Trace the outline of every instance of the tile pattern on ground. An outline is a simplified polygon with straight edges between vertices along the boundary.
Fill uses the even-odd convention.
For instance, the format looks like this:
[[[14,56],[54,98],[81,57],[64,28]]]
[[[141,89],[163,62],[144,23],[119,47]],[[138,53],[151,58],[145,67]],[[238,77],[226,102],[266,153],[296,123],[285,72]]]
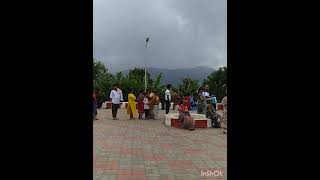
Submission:
[[[197,129],[194,131],[190,131],[164,126],[164,118],[157,120],[129,120],[125,109],[120,109],[118,113],[119,120],[112,120],[111,109],[98,109],[98,116],[99,120],[93,122],[93,148],[94,152],[93,157],[94,179],[97,180],[121,179],[126,180],[140,180],[147,179],[153,180],[206,179],[226,179],[227,165],[227,136],[223,134],[221,129],[215,129],[211,128],[205,129]],[[218,176],[201,176],[201,171],[203,175],[209,171],[213,172],[221,171],[224,177]],[[164,117],[164,112],[160,110],[159,117]]]

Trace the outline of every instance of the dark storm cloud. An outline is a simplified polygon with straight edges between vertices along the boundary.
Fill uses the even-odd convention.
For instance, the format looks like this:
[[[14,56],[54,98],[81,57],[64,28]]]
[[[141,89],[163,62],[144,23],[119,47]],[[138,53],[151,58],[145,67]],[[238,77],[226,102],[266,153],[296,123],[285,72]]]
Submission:
[[[134,66],[144,66],[164,68],[179,68],[199,66],[207,66],[217,68],[227,64],[227,0],[94,0],[94,17],[93,21],[94,29],[93,39],[94,49],[94,58],[104,62],[109,69],[114,71],[130,68]],[[147,50],[145,47],[145,37],[150,37]]]

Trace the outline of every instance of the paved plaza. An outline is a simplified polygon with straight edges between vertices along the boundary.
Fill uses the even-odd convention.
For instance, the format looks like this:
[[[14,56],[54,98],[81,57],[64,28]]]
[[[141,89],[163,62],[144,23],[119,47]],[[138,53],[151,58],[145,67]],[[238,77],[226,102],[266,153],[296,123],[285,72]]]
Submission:
[[[159,120],[130,120],[125,109],[119,109],[118,116],[119,120],[112,120],[111,109],[98,109],[98,120],[93,122],[93,168],[95,180],[145,180],[171,180],[216,179],[227,179],[227,136],[223,134],[221,129],[210,128],[206,129],[198,129],[191,131],[170,127],[164,126],[164,110],[160,111]]]

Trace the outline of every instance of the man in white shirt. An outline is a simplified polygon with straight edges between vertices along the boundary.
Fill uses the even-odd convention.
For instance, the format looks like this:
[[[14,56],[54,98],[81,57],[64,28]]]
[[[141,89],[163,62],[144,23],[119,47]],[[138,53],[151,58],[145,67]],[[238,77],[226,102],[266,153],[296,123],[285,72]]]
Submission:
[[[170,90],[171,86],[169,83],[167,86],[167,90],[165,92],[165,100],[166,114],[168,114],[170,109],[171,95]]]
[[[112,112],[113,120],[118,120],[116,116],[117,116],[117,111],[120,105],[121,97],[119,93],[117,91],[117,86],[115,85],[114,84],[113,89],[110,93],[110,101],[112,104]]]
[[[123,98],[122,89],[121,91],[119,84],[117,87],[117,92],[119,93],[120,97],[120,101],[123,102]]]

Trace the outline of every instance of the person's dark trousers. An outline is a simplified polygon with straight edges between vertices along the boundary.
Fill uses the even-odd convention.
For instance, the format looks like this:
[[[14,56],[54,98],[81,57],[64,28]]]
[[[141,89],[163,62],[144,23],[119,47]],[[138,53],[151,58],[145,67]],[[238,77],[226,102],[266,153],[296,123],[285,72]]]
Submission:
[[[93,106],[93,120],[97,119],[96,118],[97,112],[96,107],[96,103],[94,101]]]
[[[113,118],[116,118],[118,107],[119,109],[119,104],[112,104],[112,114]]]
[[[215,112],[216,110],[216,105],[218,104],[214,103],[213,105]]]
[[[145,115],[145,119],[149,119],[150,116],[149,109],[144,109]]]
[[[166,110],[166,114],[168,114],[170,109],[170,101],[166,100],[165,102]]]

